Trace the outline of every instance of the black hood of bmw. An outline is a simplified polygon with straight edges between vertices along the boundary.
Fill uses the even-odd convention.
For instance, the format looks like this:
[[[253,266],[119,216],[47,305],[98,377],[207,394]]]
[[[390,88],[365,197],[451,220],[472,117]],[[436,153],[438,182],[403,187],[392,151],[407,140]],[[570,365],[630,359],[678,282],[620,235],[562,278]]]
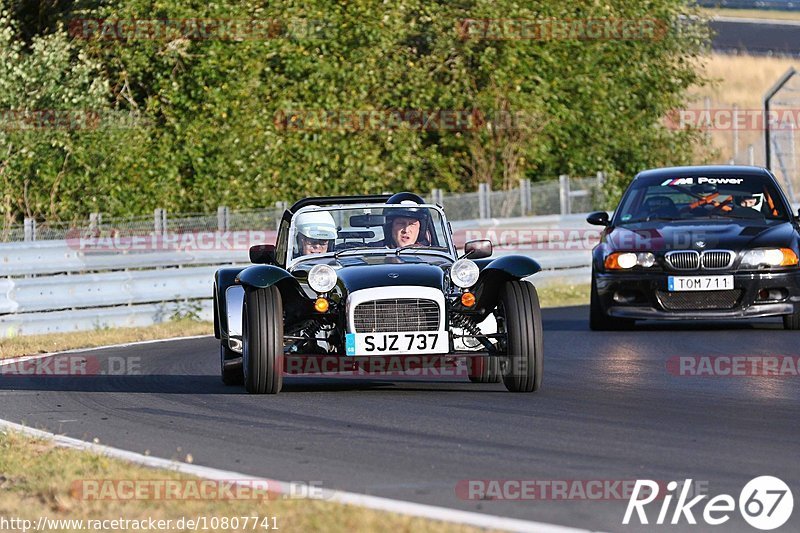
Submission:
[[[768,224],[761,221],[754,221],[742,219],[724,220],[708,220],[680,221],[671,222],[656,221],[621,225],[610,229],[603,239],[611,250],[665,251],[693,249],[697,250],[724,249],[736,251],[765,247],[790,247],[796,249],[798,231],[792,223],[786,222]]]

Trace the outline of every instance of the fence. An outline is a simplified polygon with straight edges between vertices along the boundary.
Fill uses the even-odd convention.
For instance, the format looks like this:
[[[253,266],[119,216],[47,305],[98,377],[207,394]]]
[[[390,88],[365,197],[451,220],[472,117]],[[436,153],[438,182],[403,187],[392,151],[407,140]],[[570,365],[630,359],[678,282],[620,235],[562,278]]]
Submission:
[[[274,228],[281,209],[235,212],[221,207],[215,215],[169,217],[163,210],[156,210],[152,218],[108,222],[94,215],[85,227],[61,230],[62,239],[25,241],[0,244],[0,339],[14,336],[153,324],[185,316],[211,321],[213,272],[221,265],[247,265],[249,244],[274,241],[275,229],[254,232],[248,229],[254,226]],[[545,206],[553,211],[583,209],[597,200],[597,177],[584,180],[561,180],[562,188],[543,185],[522,185],[516,191],[496,192],[486,190],[470,195],[442,195],[436,190],[431,195],[454,209],[457,218],[450,222],[460,247],[470,231],[486,236],[487,231],[500,228],[556,230],[554,240],[567,238],[563,230],[590,230],[582,215],[542,215],[521,217]],[[590,248],[585,246],[575,250],[545,243],[538,248],[521,251],[498,249],[496,254],[525,253],[536,258],[545,271],[536,275],[535,284],[589,282]],[[467,205],[483,211],[483,219],[459,220],[457,207]],[[191,237],[193,246],[185,247],[169,239],[172,232]],[[240,229],[246,231],[243,241],[225,241]],[[52,227],[46,232],[29,231],[29,237],[59,234]],[[118,247],[106,249],[102,245],[105,236]],[[212,239],[209,246],[196,245],[203,236]],[[498,212],[516,215],[511,218],[490,217]],[[136,239],[140,239],[143,247],[132,246]],[[548,192],[537,198],[539,190]]]
[[[85,236],[111,237],[154,233],[205,231],[239,231],[255,229],[275,229],[288,203],[278,201],[275,206],[267,209],[234,211],[224,206],[219,207],[216,214],[169,214],[163,209],[155,209],[152,216],[120,218],[111,218],[99,213],[91,214],[89,219],[79,224],[43,222],[27,217],[23,224],[6,227],[0,233],[0,242],[28,242],[44,240],[63,240]],[[518,187],[505,191],[493,191],[483,184],[476,192],[444,194],[440,189],[431,190],[426,200],[443,206],[450,221],[560,214],[565,215],[575,212],[586,212],[604,207],[603,185],[605,180],[603,172],[598,172],[595,177],[577,178],[562,176],[557,180],[531,183],[528,179],[521,180]]]

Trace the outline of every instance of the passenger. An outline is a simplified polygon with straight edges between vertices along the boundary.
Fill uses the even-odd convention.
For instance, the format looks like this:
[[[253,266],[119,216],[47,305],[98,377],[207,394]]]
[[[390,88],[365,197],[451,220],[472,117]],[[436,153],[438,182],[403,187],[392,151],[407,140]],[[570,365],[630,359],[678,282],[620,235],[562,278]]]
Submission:
[[[297,230],[297,255],[302,256],[312,254],[320,254],[332,251],[338,234],[336,225],[334,220],[330,213],[325,211],[311,211],[300,214],[297,218],[295,223]]]

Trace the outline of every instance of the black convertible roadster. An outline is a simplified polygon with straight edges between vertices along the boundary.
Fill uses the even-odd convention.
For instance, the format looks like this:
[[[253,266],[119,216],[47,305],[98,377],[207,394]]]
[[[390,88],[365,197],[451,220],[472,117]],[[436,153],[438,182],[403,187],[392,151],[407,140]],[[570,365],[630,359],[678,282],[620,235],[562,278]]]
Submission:
[[[307,198],[297,202],[281,217],[276,244],[255,245],[250,250],[251,267],[218,269],[214,282],[214,331],[220,341],[221,378],[225,384],[244,384],[247,392],[259,394],[280,392],[284,374],[295,368],[305,373],[311,366],[295,363],[318,359],[336,363],[314,369],[365,369],[386,368],[375,361],[412,362],[416,365],[456,365],[465,358],[469,380],[484,383],[503,382],[510,392],[532,392],[540,387],[543,371],[543,341],[541,315],[536,289],[525,278],[541,270],[536,261],[526,256],[505,256],[493,260],[491,241],[468,241],[459,257],[443,210],[410,192],[391,195]]]

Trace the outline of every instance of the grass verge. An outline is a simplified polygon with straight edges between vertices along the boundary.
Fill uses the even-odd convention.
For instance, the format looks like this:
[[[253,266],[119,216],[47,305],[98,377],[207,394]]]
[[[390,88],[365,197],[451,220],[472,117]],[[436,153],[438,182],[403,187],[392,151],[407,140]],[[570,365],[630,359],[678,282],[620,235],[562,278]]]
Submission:
[[[588,305],[590,292],[590,283],[582,283],[580,284],[566,284],[537,287],[541,307],[560,307],[582,305]]]
[[[114,344],[166,338],[209,334],[213,333],[213,325],[209,322],[195,321],[186,319],[167,322],[150,326],[126,328],[103,329],[77,332],[61,333],[15,337],[1,340],[0,345],[0,359],[4,358],[82,348],[88,348]]]
[[[56,520],[83,520],[83,530],[78,524],[50,523],[46,531],[78,531],[97,530],[97,527],[85,527],[89,520],[173,520],[173,527],[163,531],[188,531],[192,529],[175,527],[181,518],[194,519],[204,516],[210,525],[212,517],[268,517],[270,527],[274,516],[279,531],[328,531],[332,532],[371,531],[432,532],[436,533],[478,531],[474,528],[322,501],[294,499],[258,500],[156,500],[148,498],[124,500],[84,498],[83,480],[94,482],[106,480],[141,480],[149,482],[168,480],[192,480],[196,478],[162,470],[152,470],[95,454],[56,447],[51,443],[12,433],[0,433],[0,517],[29,519],[35,524],[41,516]],[[210,531],[266,531],[263,527],[253,528],[252,523],[245,529],[241,518],[238,528],[214,528]],[[121,526],[104,530],[124,530]]]

